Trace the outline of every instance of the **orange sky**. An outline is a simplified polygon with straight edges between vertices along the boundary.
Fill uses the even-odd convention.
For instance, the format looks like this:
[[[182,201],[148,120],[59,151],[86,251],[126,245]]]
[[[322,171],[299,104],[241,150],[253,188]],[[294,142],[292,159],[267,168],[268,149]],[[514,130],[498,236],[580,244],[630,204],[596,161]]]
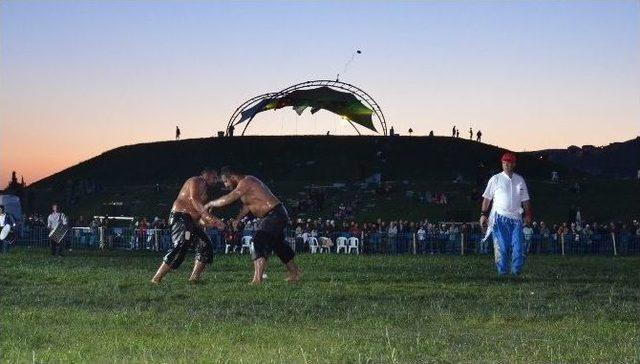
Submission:
[[[640,1],[591,2],[379,2],[267,3],[255,4],[212,2],[70,2],[0,2],[0,184],[4,187],[14,169],[30,183],[120,145],[172,139],[175,125],[180,124],[184,138],[207,137],[224,128],[230,115],[239,104],[250,97],[311,79],[334,78],[337,72],[343,72],[342,80],[356,84],[374,97],[383,109],[390,127],[404,135],[410,127],[420,136],[432,130],[438,135],[448,135],[454,123],[466,137],[469,126],[483,130],[483,141],[518,151],[589,144],[600,145],[631,139],[640,133]],[[291,109],[260,114],[248,134],[353,134],[351,127],[334,115],[325,112],[299,117]],[[356,48],[364,50],[346,70],[342,67]],[[352,16],[366,11],[367,17]]]

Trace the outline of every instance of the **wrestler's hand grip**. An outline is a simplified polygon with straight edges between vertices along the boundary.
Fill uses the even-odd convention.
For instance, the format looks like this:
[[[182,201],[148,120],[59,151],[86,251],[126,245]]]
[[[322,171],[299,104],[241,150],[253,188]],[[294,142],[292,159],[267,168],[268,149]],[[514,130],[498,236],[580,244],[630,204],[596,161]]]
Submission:
[[[221,230],[225,228],[225,224],[219,219],[207,214],[203,214],[199,221],[199,224],[207,228],[217,228]]]
[[[204,209],[205,213],[208,212],[210,213],[213,209],[214,208],[213,203],[213,201],[211,201],[204,205]]]

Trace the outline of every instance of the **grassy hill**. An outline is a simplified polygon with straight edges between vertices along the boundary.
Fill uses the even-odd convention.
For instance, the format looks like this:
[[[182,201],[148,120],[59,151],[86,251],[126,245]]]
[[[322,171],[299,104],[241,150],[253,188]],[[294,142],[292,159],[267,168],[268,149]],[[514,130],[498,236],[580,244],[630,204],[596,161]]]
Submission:
[[[105,186],[115,186],[125,184],[147,184],[172,182],[177,183],[198,172],[205,164],[216,167],[230,164],[242,167],[248,172],[276,181],[282,179],[323,183],[338,181],[354,181],[367,177],[376,172],[380,172],[388,179],[454,179],[459,172],[466,178],[472,178],[479,163],[496,164],[504,150],[493,146],[462,139],[443,137],[369,137],[347,136],[261,136],[257,137],[211,138],[162,142],[125,146],[114,149],[32,184],[32,188],[45,188],[58,186],[70,179],[95,179]],[[523,174],[532,177],[548,177],[552,169],[564,168],[528,155],[523,157],[519,167]]]
[[[306,214],[331,218],[340,202],[359,200],[356,217],[366,219],[381,218],[417,218],[449,219],[453,216],[475,218],[477,207],[477,195],[489,175],[499,171],[499,157],[505,151],[497,147],[462,139],[443,137],[269,136],[255,137],[213,138],[140,144],[116,148],[37,182],[29,186],[28,208],[44,212],[52,201],[61,201],[69,213],[77,216],[105,213],[104,203],[123,202],[123,213],[148,216],[165,216],[182,182],[190,176],[198,174],[203,166],[235,165],[267,182],[277,195],[292,205],[310,185],[333,186],[336,182],[345,184],[327,190],[327,200],[323,208]],[[566,216],[571,205],[579,205],[587,215],[600,219],[625,218],[635,212],[640,204],[637,184],[631,181],[598,180],[549,161],[534,154],[519,154],[518,171],[526,177],[540,217],[557,220]],[[382,196],[375,193],[372,188],[360,189],[361,182],[375,173],[381,173],[383,181],[390,181],[391,191]],[[424,203],[420,198],[426,192],[445,192],[449,198],[449,204],[442,206]],[[552,170],[560,171],[563,183],[551,185],[548,180]],[[583,189],[580,194],[568,192],[577,180]],[[601,202],[606,200],[610,207],[602,208]],[[609,189],[609,183],[615,183],[615,188]],[[215,195],[223,192],[211,191]]]
[[[627,141],[612,143],[606,146],[597,147],[592,145],[586,145],[581,147],[575,146],[571,146],[566,149],[553,149],[527,153],[527,154],[541,158],[596,176],[612,178],[635,178],[640,167],[640,136]]]

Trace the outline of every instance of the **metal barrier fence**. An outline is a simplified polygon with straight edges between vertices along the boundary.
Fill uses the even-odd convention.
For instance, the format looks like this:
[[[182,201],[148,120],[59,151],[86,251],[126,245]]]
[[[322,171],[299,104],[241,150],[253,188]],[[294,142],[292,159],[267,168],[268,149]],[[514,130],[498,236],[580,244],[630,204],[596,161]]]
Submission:
[[[482,234],[445,233],[426,234],[404,233],[392,234],[382,233],[360,234],[355,241],[345,240],[339,237],[352,238],[348,233],[339,232],[316,236],[314,241],[309,235],[297,236],[290,230],[286,236],[288,242],[296,252],[347,252],[367,254],[493,254],[493,245],[492,241],[482,242]],[[524,251],[529,254],[576,255],[640,255],[640,236],[628,233],[585,234],[547,235],[532,234],[523,238]],[[172,246],[169,229],[94,228],[86,227],[75,227],[70,230],[62,244],[69,249],[102,249],[143,250],[164,252]],[[16,246],[49,247],[48,230],[44,227],[25,227],[16,241]],[[216,252],[229,252],[240,251],[243,244],[242,236],[253,236],[254,232],[246,230],[232,242],[225,242],[220,231],[213,229],[207,231]],[[349,249],[352,243],[358,245]]]
[[[172,243],[169,229],[146,229],[90,227],[74,227],[69,230],[62,243],[65,249],[109,249],[132,250],[146,250],[160,252],[165,252],[171,247]],[[37,227],[25,227],[18,238],[16,240],[15,245],[19,246],[40,247],[50,247],[50,241],[48,235],[48,230],[44,227],[35,226]],[[217,230],[209,230],[207,233],[215,247],[220,251],[222,245],[220,235]]]

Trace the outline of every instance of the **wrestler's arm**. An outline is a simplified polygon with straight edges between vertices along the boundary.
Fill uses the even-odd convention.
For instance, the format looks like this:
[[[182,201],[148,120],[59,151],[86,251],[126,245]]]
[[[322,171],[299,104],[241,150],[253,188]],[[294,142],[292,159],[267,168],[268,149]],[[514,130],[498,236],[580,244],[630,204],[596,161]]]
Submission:
[[[247,205],[243,205],[242,209],[240,211],[236,217],[236,218],[231,220],[232,226],[235,228],[233,229],[237,228],[238,223],[246,216],[250,213],[250,210],[248,206]]]
[[[227,206],[233,203],[238,200],[247,192],[248,186],[244,179],[238,183],[235,189],[228,194],[221,197],[206,204],[205,208],[208,209],[213,207],[217,208]]]
[[[240,211],[236,217],[236,219],[234,219],[238,221],[241,220],[250,213],[250,209],[249,209],[248,205],[243,205],[242,209]]]
[[[194,208],[200,215],[199,223],[206,227],[225,227],[221,220],[217,218],[210,214],[201,200],[201,196],[206,195],[206,183],[199,179],[195,179],[192,183],[190,190],[189,199],[191,203]]]

